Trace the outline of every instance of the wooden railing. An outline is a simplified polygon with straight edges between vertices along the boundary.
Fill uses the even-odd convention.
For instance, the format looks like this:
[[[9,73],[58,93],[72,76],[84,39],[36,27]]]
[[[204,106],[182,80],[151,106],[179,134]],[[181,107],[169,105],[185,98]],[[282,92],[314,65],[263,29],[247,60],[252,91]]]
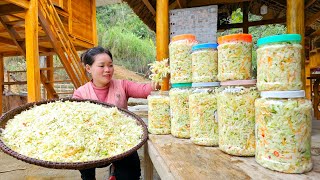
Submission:
[[[47,34],[56,52],[72,82],[76,89],[90,80],[89,79],[82,64],[75,48],[71,40],[70,39],[68,34],[64,27],[56,10],[51,0],[39,0],[39,17],[40,23],[42,27]]]

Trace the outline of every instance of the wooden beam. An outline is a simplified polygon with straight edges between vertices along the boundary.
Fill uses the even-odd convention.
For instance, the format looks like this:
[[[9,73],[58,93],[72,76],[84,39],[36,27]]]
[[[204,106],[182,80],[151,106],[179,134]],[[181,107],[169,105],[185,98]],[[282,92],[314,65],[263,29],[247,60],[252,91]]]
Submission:
[[[315,14],[314,14],[306,20],[305,25],[305,26],[309,26],[319,19],[320,17],[320,11],[318,12]]]
[[[249,9],[248,11],[249,7],[249,3],[247,2],[243,2],[245,3],[242,3],[243,20],[243,33],[246,33],[246,35],[249,31],[249,26],[248,22],[249,24],[248,17]]]
[[[51,83],[47,83],[48,80],[45,75],[41,70],[40,73],[40,78],[43,85],[47,91],[47,95],[50,97],[53,97],[49,99],[55,98],[59,98],[59,97],[53,87]]]
[[[265,25],[270,24],[281,24],[286,22],[286,18],[279,18],[277,19],[266,20],[256,21],[248,22],[248,27],[255,26]],[[243,27],[243,23],[237,23],[233,24],[228,24],[220,25],[218,26],[218,30],[232,29],[235,28],[241,28]]]
[[[156,12],[154,8],[150,3],[149,0],[142,0],[145,5],[149,10],[151,12],[153,16],[156,16]]]
[[[16,46],[16,45],[13,40],[8,38],[2,37],[0,39],[0,43],[7,44],[7,45]]]
[[[315,31],[309,35],[308,36],[308,37],[312,37],[311,38],[316,36],[320,36],[320,29],[319,29]]]
[[[305,9],[309,8],[312,4],[314,4],[316,0],[310,0],[306,3],[305,8]]]
[[[304,0],[287,0],[287,9],[286,13],[287,19],[287,33],[291,33],[300,34],[302,38],[301,44],[303,48],[302,47],[301,53],[302,57],[301,58],[301,79],[303,83],[303,88],[304,90],[306,86],[305,67],[305,52],[304,48],[305,42],[304,44],[305,38],[304,40],[305,35],[305,31],[304,18],[305,17],[304,12]],[[302,10],[303,11],[298,11],[298,10]]]
[[[53,81],[54,79],[54,71],[53,56],[47,56],[46,59],[46,67],[49,68],[46,73],[47,73],[47,77],[46,75],[48,81]],[[47,99],[52,99],[55,97],[53,96],[54,94],[47,92]],[[49,83],[51,87],[54,87],[53,83]]]
[[[5,22],[4,17],[0,17],[0,21],[4,27],[10,35],[14,43],[17,47],[20,52],[25,56],[26,55],[25,50],[21,45],[24,43],[20,41],[18,41],[19,38],[19,40],[21,39],[19,35],[11,25],[7,25]]]
[[[30,6],[26,14],[25,18],[26,40],[26,51],[27,73],[27,82],[28,98],[28,102],[32,102],[41,100],[40,87],[40,70],[39,59],[38,38],[38,0],[30,0]]]
[[[94,46],[97,46],[98,45],[98,41],[97,28],[96,12],[96,0],[92,0],[92,21],[93,37],[92,35],[93,39],[92,38]]]
[[[11,3],[21,7],[25,9],[28,9],[31,3],[30,1],[32,0],[27,1],[29,0],[3,0],[9,3]]]
[[[177,1],[175,1],[169,5],[169,10],[176,9],[174,8],[178,7],[178,5]]]
[[[160,61],[169,57],[169,51],[168,47],[169,43],[169,0],[157,0],[156,3],[156,30],[156,46],[157,56],[156,54],[157,61]],[[169,90],[169,77],[167,77],[166,79],[165,77],[161,88],[161,90],[165,91]]]
[[[12,14],[21,13],[26,11],[27,10],[23,8],[13,4],[7,4],[3,5],[0,5],[0,16],[2,16]]]
[[[2,99],[3,93],[4,83],[3,85],[4,81],[4,59],[2,54],[0,54],[0,115],[2,115],[2,106],[3,108]]]
[[[186,8],[187,6],[187,4],[186,0],[176,0],[177,3],[179,8]]]
[[[201,6],[210,5],[224,4],[228,4],[239,3],[247,1],[252,1],[250,0],[193,0],[187,3],[187,7]]]

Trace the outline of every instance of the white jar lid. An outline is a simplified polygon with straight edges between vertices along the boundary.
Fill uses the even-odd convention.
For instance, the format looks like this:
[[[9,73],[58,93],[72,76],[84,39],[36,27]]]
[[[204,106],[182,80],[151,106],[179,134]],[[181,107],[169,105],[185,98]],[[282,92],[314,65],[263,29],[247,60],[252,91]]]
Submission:
[[[261,91],[261,97],[266,98],[301,98],[305,97],[305,91],[303,90],[300,90],[296,91]]]
[[[220,86],[220,82],[206,82],[202,83],[192,83],[192,87],[215,87]]]

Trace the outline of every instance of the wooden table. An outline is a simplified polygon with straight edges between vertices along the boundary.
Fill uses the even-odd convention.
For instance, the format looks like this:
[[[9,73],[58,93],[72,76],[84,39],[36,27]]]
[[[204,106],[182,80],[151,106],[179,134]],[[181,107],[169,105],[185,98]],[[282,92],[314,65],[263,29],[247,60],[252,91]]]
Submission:
[[[153,135],[149,134],[149,139],[145,147],[145,179],[148,180],[152,179],[153,175],[152,170],[154,166],[161,179],[165,180],[178,179],[198,180],[205,179],[256,179],[282,179],[286,180],[303,179],[320,179],[320,126],[318,122],[313,122],[319,125],[314,126],[312,137],[312,150],[313,170],[305,174],[289,174],[281,173],[266,169],[256,163],[254,157],[237,157],[226,154],[221,151],[216,147],[206,147],[195,145],[188,139],[177,139],[170,135]]]

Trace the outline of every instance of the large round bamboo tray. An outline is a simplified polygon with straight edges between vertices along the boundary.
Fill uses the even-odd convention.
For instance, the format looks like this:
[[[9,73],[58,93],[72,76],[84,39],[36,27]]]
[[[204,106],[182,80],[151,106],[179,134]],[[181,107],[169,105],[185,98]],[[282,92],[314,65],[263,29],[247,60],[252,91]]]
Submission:
[[[0,137],[0,147],[2,151],[11,156],[15,158],[23,161],[28,163],[44,167],[58,169],[74,169],[78,170],[106,166],[113,162],[121,159],[131,154],[137,150],[147,141],[148,135],[147,126],[140,117],[129,111],[125,109],[118,108],[121,112],[131,117],[136,120],[137,124],[143,128],[143,134],[140,143],[135,146],[131,149],[121,154],[111,157],[99,160],[83,162],[65,163],[67,162],[54,162],[41,160],[25,156],[14,151],[5,145]],[[30,109],[32,106],[37,105],[46,104],[46,103],[58,101],[58,100],[46,100],[48,101],[43,101],[28,103],[24,105],[11,110],[1,116],[0,121],[0,127],[5,129],[6,123],[16,115],[20,113],[25,110]],[[85,100],[66,98],[64,99],[58,99],[63,102],[66,101],[80,102],[89,101],[89,102],[101,105],[107,108],[116,107],[113,105],[92,100],[88,100],[84,99]]]

